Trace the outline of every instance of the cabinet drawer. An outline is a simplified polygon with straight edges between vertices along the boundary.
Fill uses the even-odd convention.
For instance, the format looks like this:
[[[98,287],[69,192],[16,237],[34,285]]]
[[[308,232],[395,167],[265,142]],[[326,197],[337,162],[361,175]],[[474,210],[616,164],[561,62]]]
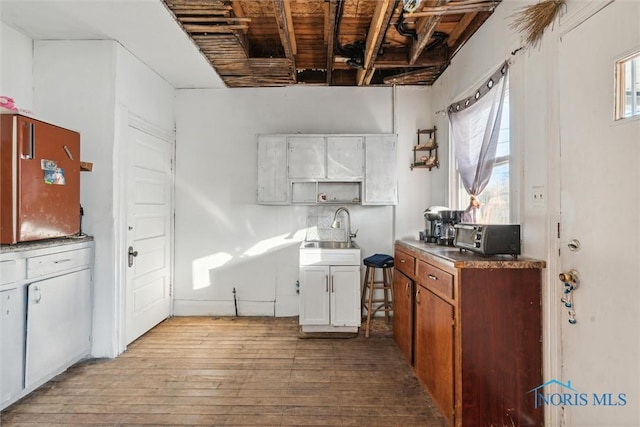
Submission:
[[[90,264],[91,252],[91,248],[80,249],[33,257],[27,259],[27,278],[33,278],[88,265]]]
[[[454,297],[453,292],[453,275],[450,274],[430,264],[420,260],[418,260],[417,269],[417,275],[421,283],[430,289],[434,290],[447,297],[452,298]]]
[[[0,285],[10,284],[16,281],[18,277],[17,265],[16,261],[12,260],[8,260],[6,261],[0,261]]]
[[[394,264],[397,269],[405,274],[410,277],[413,277],[415,274],[415,257],[397,249],[396,248]]]

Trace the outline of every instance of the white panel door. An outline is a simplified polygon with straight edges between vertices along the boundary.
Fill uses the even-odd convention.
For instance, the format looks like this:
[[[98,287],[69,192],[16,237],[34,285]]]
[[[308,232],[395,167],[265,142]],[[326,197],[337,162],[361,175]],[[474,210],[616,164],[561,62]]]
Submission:
[[[23,387],[23,373],[25,314],[24,298],[22,289],[12,288],[0,292],[0,406],[11,398],[19,394]]]
[[[25,386],[29,387],[61,368],[89,353],[91,332],[91,315],[92,311],[90,287],[91,283],[91,271],[86,269],[80,271],[33,283],[28,286],[27,299],[26,367]]]
[[[289,201],[289,184],[287,172],[287,138],[283,135],[260,135],[258,139],[258,165],[257,202],[260,204],[287,204]]]
[[[171,168],[173,156],[173,148],[171,143],[136,128],[130,126],[128,137],[129,159],[127,195],[127,229],[128,257],[123,261],[127,263],[126,286],[126,343],[128,344],[171,315],[171,285],[172,175]]]
[[[306,266],[300,268],[300,306],[299,325],[329,325],[330,321],[329,298],[329,266]]]
[[[335,180],[362,180],[364,173],[364,138],[353,136],[336,136],[332,137],[327,137],[327,178]]]
[[[640,426],[640,318],[638,309],[640,274],[639,268],[640,206],[640,120],[614,121],[614,81],[615,61],[640,48],[640,1],[615,1],[563,36],[559,46],[560,153],[561,179],[560,267],[562,271],[577,270],[580,276],[580,283],[573,296],[576,324],[568,323],[568,309],[563,306],[562,315],[562,384],[571,383],[572,390],[560,390],[559,393],[585,393],[586,399],[583,405],[564,404],[565,426]],[[561,298],[564,285],[556,281],[556,297]]]
[[[330,272],[331,276],[330,281],[331,290],[330,288],[331,326],[360,326],[361,321],[360,266],[332,266]]]
[[[288,168],[289,178],[294,179],[322,179],[326,177],[326,153],[325,138],[321,136],[292,136],[288,138],[289,153]]]
[[[396,205],[398,199],[397,192],[396,145],[397,137],[394,135],[377,135],[366,137],[365,150],[365,173],[363,205]]]

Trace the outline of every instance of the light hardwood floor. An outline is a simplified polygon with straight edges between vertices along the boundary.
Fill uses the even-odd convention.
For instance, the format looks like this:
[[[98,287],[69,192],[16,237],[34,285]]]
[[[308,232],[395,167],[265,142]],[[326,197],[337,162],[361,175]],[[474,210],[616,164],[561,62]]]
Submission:
[[[373,331],[370,338],[316,339],[298,339],[297,318],[244,318],[174,317],[165,321],[130,345],[125,353],[113,360],[89,360],[76,365],[4,411],[0,416],[0,426],[84,425],[117,426],[149,425],[256,426],[445,426],[443,419],[401,355],[388,330]]]

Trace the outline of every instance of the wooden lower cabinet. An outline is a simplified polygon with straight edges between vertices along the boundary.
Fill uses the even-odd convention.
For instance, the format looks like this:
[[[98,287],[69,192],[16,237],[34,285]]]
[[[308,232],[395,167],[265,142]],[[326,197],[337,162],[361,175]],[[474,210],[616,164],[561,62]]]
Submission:
[[[393,328],[393,335],[396,343],[409,364],[413,364],[413,333],[414,321],[413,317],[414,303],[414,285],[413,280],[409,279],[404,273],[396,269],[394,273],[392,287],[392,300],[394,305]]]
[[[396,274],[394,280],[394,338],[408,360],[412,360],[416,376],[429,393],[449,424],[456,427],[523,426],[543,426],[543,408],[535,408],[534,397],[529,391],[542,384],[542,361],[541,270],[546,265],[541,261],[503,257],[484,258],[452,248],[426,244],[419,241],[402,241],[396,244]],[[401,292],[408,284],[414,287],[413,301]],[[412,336],[407,338],[409,328],[407,324],[409,318],[413,318]],[[405,260],[398,271],[398,259]],[[411,358],[405,353],[412,350]]]
[[[436,404],[446,419],[453,425],[454,417],[454,310],[451,304],[443,300],[422,286],[417,284],[415,303],[415,335],[422,339],[416,340],[414,366],[416,375],[430,392]]]

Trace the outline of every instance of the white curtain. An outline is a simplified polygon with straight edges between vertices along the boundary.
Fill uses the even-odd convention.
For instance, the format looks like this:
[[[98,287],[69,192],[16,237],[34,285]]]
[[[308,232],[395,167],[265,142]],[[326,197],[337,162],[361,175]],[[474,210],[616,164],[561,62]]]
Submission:
[[[448,107],[448,114],[451,125],[451,137],[453,142],[456,164],[464,187],[470,196],[470,203],[463,216],[463,222],[476,222],[476,212],[479,205],[477,199],[490,180],[495,161],[501,119],[508,71],[508,65],[506,61],[473,95]]]

